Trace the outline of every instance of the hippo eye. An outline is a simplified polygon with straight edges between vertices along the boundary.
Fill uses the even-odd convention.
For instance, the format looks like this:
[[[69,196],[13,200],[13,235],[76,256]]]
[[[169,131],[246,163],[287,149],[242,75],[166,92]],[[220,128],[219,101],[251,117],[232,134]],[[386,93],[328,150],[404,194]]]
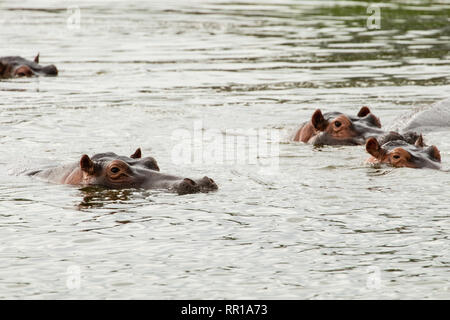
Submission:
[[[398,155],[394,155],[393,158],[396,159],[400,159],[400,156]]]
[[[343,124],[339,121],[335,121],[334,124],[336,127],[339,127]]]
[[[113,173],[117,173],[121,170],[117,167],[113,167],[109,170]]]

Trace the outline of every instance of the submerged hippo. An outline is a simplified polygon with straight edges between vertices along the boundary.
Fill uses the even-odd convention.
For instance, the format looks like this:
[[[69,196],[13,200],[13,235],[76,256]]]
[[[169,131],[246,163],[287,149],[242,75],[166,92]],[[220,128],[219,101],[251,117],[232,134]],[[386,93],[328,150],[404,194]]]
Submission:
[[[372,114],[369,108],[365,106],[360,109],[356,116],[351,116],[338,112],[330,112],[322,114],[321,110],[317,109],[313,114],[310,121],[303,124],[296,133],[293,139],[295,141],[299,141],[316,145],[363,145],[368,137],[380,135],[384,133],[381,129],[381,124],[379,118]]]
[[[389,128],[396,131],[403,132],[412,130],[424,132],[446,130],[450,130],[450,98],[428,105],[416,108],[409,112],[403,113],[393,121],[393,125]]]
[[[0,57],[0,78],[23,77],[30,77],[34,75],[56,76],[58,72],[57,68],[53,65],[43,66],[39,64],[39,53],[34,59],[34,61],[27,60],[23,58],[18,56],[14,56]]]
[[[413,137],[413,134],[401,135],[391,131],[389,134],[383,137],[380,141],[373,137],[369,138],[366,143],[366,150],[372,156],[365,162],[373,164],[387,164],[396,167],[423,168],[440,169],[440,165],[441,159],[439,150],[434,145],[426,147],[423,141],[422,135],[417,136],[417,138],[414,144],[409,143],[411,138]]]
[[[79,162],[71,164],[37,171],[29,172],[28,175],[38,177],[54,183],[77,185],[100,185],[105,187],[117,189],[124,188],[163,189],[175,190],[179,195],[202,192],[205,192],[218,189],[216,183],[211,179],[205,176],[202,179],[196,180],[160,173],[159,168],[155,159],[151,157],[142,158],[140,148],[138,148],[134,154],[129,157],[121,156],[111,152],[97,154],[91,157],[87,155],[83,155]]]

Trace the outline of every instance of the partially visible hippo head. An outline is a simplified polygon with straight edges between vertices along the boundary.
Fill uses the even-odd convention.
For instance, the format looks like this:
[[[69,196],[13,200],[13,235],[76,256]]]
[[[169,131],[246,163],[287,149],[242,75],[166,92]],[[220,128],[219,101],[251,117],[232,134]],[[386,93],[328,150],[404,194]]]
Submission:
[[[381,144],[373,137],[368,139],[366,143],[366,150],[372,156],[366,161],[373,164],[382,163],[397,167],[422,168],[440,169],[440,164],[441,160],[440,153],[437,147],[433,145],[428,147],[425,147],[422,136],[420,135],[415,142],[415,144],[410,144],[404,139],[389,139]]]
[[[18,56],[0,57],[0,77],[4,78],[17,77],[30,77],[34,75],[56,76],[58,72],[57,68],[53,65],[43,66],[39,64],[39,53],[34,59],[34,61],[30,61]]]
[[[395,131],[390,131],[378,137],[377,138],[378,141],[380,145],[382,145],[391,141],[401,140],[409,144],[413,144],[417,146],[418,147],[424,147],[425,145],[422,135],[415,132],[411,131],[401,134]]]
[[[112,152],[97,154],[91,157],[87,155],[82,156],[79,163],[79,170],[74,171],[72,177],[68,177],[67,183],[73,184],[94,185],[99,185],[114,189],[125,188],[164,189],[174,190],[179,194],[185,194],[201,192],[205,192],[219,189],[214,181],[206,176],[201,179],[195,180],[160,173],[158,165],[155,159],[151,157],[141,158],[141,149],[137,149],[135,153],[129,157],[123,156],[119,156]]]
[[[362,145],[368,137],[382,134],[381,125],[379,118],[372,114],[369,108],[365,106],[359,110],[356,116],[351,116],[338,112],[330,112],[322,114],[321,110],[317,109],[313,114],[309,123],[306,124],[302,130],[304,130],[301,141],[308,142],[317,145]]]

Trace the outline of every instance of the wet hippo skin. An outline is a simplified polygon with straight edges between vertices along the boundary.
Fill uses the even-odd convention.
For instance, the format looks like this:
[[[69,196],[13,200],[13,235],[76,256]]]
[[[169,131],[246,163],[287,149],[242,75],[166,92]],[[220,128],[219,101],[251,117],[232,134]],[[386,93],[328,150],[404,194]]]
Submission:
[[[57,68],[53,65],[43,66],[39,64],[39,53],[34,59],[34,61],[31,61],[18,56],[12,56],[0,57],[0,78],[28,77],[35,76],[57,76],[58,72]]]
[[[434,131],[447,131],[450,127],[450,97],[432,104],[415,108],[408,112],[403,112],[395,119],[390,127],[390,129],[401,133],[409,131],[431,132]]]
[[[81,158],[78,162],[67,165],[41,170],[36,170],[26,174],[33,176],[55,183],[77,185],[98,185],[114,189],[129,188],[158,189],[166,189],[176,191],[179,195],[217,190],[218,188],[215,182],[206,176],[197,180],[166,174],[159,172],[159,167],[155,159],[151,157],[142,157],[140,147],[130,157],[124,156],[120,156],[111,152],[97,154],[91,157],[85,154]]]

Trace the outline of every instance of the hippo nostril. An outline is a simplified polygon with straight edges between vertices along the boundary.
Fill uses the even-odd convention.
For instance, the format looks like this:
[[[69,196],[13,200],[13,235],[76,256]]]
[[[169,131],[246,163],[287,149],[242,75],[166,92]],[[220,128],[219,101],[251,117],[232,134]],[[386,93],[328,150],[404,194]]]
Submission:
[[[187,178],[183,179],[183,181],[194,186],[197,185],[196,182],[191,179]]]
[[[206,176],[204,176],[201,180],[205,182],[214,183],[214,181],[210,178]]]
[[[191,180],[192,179],[185,178],[178,186],[176,189],[178,194],[181,195],[196,193],[200,192],[200,188],[195,181]]]
[[[214,180],[206,176],[205,176],[200,180],[198,181],[201,188],[202,192],[205,192],[213,190],[217,190],[218,188],[217,184],[214,181]]]
[[[42,68],[42,71],[47,75],[51,75],[55,76],[59,73],[58,72],[57,68],[53,65],[48,65],[50,66],[46,66]]]
[[[213,180],[206,176],[205,175],[202,179],[195,181],[191,179],[187,178],[183,179],[181,183],[176,187],[176,191],[177,191],[179,195],[189,194],[201,192],[206,192],[214,190],[217,190],[218,188],[217,184]]]

